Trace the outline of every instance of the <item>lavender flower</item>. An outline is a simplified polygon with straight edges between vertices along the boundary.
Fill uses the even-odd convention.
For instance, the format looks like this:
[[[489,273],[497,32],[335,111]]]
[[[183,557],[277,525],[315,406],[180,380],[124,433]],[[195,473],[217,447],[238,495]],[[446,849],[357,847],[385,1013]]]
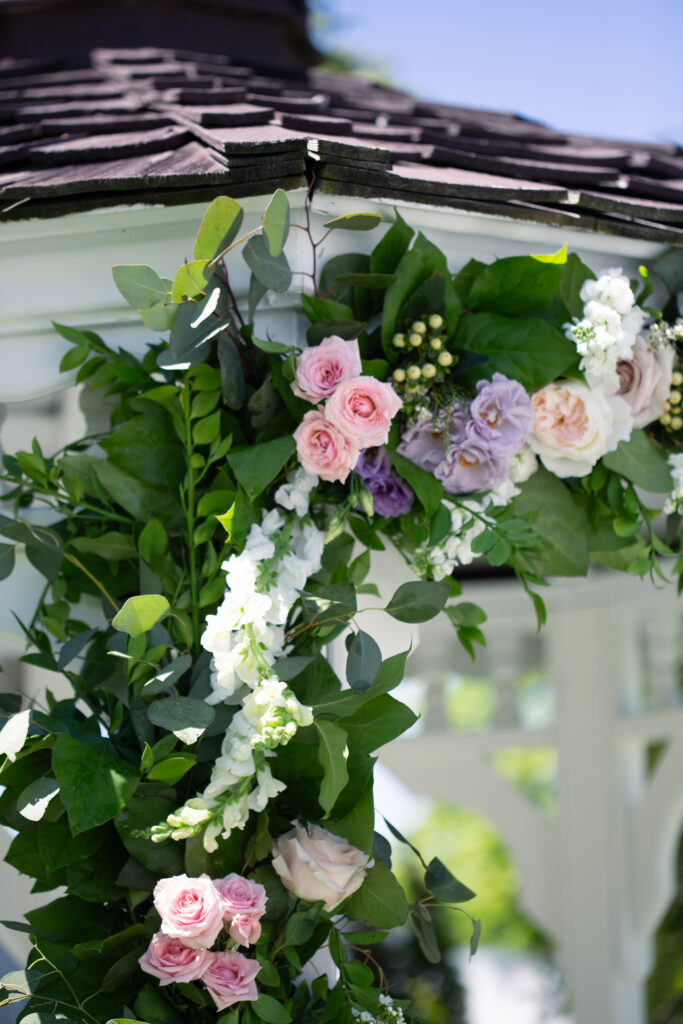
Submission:
[[[413,503],[414,496],[410,487],[394,470],[388,453],[384,447],[366,448],[359,457],[355,470],[361,478],[366,487],[373,496],[374,509],[377,514],[387,518],[399,516],[409,511]]]
[[[434,476],[442,482],[446,491],[452,494],[466,493],[491,490],[503,482],[507,475],[508,469],[509,455],[495,450],[473,438],[467,438],[458,445],[452,446],[447,456],[434,470]]]
[[[497,455],[510,457],[520,449],[531,433],[535,418],[529,395],[519,383],[506,377],[500,373],[495,373],[491,381],[478,381],[477,386],[477,394],[470,406],[471,421],[468,427],[468,434],[472,441],[483,443]]]

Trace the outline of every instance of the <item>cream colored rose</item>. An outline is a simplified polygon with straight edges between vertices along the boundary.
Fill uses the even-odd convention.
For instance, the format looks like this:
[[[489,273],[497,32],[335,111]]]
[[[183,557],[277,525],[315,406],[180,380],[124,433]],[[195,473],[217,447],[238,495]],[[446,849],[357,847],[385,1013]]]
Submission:
[[[375,862],[361,851],[343,839],[316,825],[309,825],[306,830],[296,821],[292,830],[278,838],[273,844],[273,866],[285,887],[297,896],[310,902],[324,900],[324,910],[331,911],[362,885],[368,870]]]
[[[658,419],[662,413],[671,388],[674,354],[674,348],[669,345],[655,348],[646,336],[639,334],[634,344],[630,361],[622,360],[617,363],[617,370],[619,381],[619,393],[631,407],[635,427],[643,427]]]
[[[615,449],[620,441],[629,439],[633,424],[630,407],[621,397],[608,396],[578,381],[559,381],[542,388],[531,397],[536,416],[534,427],[528,443],[549,471],[560,477],[586,476],[602,456]]]

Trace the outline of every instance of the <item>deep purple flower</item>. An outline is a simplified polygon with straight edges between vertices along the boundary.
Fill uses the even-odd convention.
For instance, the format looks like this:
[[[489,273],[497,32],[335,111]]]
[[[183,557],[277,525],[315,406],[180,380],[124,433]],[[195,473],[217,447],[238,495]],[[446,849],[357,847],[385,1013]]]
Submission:
[[[446,457],[450,448],[462,442],[465,438],[468,419],[466,407],[458,403],[448,412],[442,412],[436,418],[423,420],[406,429],[397,448],[398,453],[402,455],[426,471],[433,473],[436,468]]]
[[[468,434],[473,441],[480,441],[497,455],[510,457],[518,451],[529,437],[533,427],[535,415],[529,396],[521,384],[504,376],[500,373],[495,373],[490,381],[479,381],[476,386],[477,394],[470,406],[471,421],[468,428]]]
[[[374,509],[377,514],[388,518],[401,515],[409,511],[413,503],[414,496],[411,488],[394,470],[387,450],[383,447],[365,449],[359,457],[355,469],[368,490],[373,495]]]
[[[477,439],[467,438],[461,444],[452,446],[447,456],[434,470],[434,476],[442,482],[446,491],[452,494],[457,494],[492,490],[507,478],[509,458],[508,454],[494,451]]]

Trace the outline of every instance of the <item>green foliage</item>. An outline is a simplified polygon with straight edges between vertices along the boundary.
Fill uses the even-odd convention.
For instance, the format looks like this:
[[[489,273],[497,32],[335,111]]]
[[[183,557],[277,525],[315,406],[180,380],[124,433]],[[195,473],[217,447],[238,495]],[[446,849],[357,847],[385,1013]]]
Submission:
[[[462,319],[457,334],[458,347],[485,357],[482,365],[477,368],[477,376],[491,376],[495,371],[516,380],[528,390],[532,391],[542,387],[564,373],[578,361],[575,345],[553,326],[535,317],[507,317],[494,312],[481,312]]]

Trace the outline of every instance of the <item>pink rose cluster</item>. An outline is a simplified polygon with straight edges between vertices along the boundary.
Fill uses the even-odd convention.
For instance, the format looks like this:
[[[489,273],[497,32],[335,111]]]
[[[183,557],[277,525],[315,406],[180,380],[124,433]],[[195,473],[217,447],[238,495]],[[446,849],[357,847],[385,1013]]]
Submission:
[[[248,958],[234,950],[210,951],[224,927],[235,944],[249,947],[257,941],[261,933],[260,919],[265,910],[267,896],[263,886],[233,873],[220,880],[212,880],[206,875],[191,879],[185,874],[159,880],[154,891],[154,904],[161,918],[161,930],[153,937],[147,950],[139,960],[142,969],[157,978],[162,986],[175,982],[202,981],[220,1011],[238,1002],[256,1000],[258,996],[255,979],[260,967],[257,961]]]
[[[304,350],[297,358],[295,379],[291,388],[297,396],[318,406],[307,413],[294,434],[299,459],[305,471],[328,481],[345,482],[350,472],[355,467],[362,449],[384,445],[387,441],[392,420],[403,404],[390,385],[363,374],[357,339],[346,341],[336,336],[324,339],[318,346]]]

